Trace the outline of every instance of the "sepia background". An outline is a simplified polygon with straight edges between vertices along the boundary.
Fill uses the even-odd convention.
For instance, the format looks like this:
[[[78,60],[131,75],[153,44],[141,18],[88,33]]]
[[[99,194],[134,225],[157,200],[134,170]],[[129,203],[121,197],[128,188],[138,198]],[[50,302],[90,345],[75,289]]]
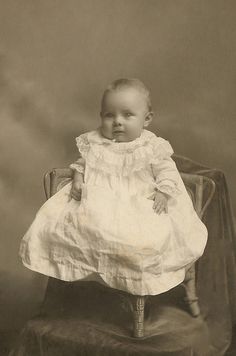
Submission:
[[[85,131],[96,128],[99,124],[99,103],[104,87],[111,81],[120,77],[138,77],[151,89],[155,118],[151,128],[154,132],[170,141],[176,153],[189,157],[207,166],[218,168],[225,173],[229,187],[233,205],[236,210],[236,192],[234,185],[236,170],[235,160],[236,138],[236,96],[236,25],[235,20],[236,2],[232,0],[116,0],[18,0],[1,0],[0,5],[0,197],[1,201],[0,272],[0,330],[21,327],[29,316],[35,313],[42,299],[46,281],[45,277],[31,272],[22,266],[18,256],[19,243],[39,207],[45,201],[42,184],[42,176],[49,168],[70,165],[77,156],[74,138]]]

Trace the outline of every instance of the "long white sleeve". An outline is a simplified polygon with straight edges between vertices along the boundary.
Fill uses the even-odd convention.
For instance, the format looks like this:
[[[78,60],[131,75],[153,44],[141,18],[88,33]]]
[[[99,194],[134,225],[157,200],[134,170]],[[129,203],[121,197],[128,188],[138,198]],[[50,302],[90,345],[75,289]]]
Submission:
[[[152,164],[152,169],[156,184],[156,188],[160,191],[171,196],[172,197],[174,197],[179,193],[178,184],[180,177],[180,176],[175,163],[172,159],[171,157],[165,157],[157,163],[156,164]]]

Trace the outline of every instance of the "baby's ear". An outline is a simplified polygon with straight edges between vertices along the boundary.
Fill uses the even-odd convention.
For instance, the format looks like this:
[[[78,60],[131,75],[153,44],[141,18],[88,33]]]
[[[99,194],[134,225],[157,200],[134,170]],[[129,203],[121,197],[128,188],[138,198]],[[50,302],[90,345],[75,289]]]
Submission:
[[[152,122],[153,116],[153,112],[151,111],[147,113],[145,117],[144,124],[143,126],[146,127],[148,127],[151,122]]]

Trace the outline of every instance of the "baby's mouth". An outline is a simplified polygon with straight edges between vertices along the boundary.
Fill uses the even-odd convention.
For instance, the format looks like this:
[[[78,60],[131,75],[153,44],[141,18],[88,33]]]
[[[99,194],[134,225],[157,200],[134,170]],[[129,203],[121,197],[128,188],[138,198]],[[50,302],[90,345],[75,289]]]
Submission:
[[[121,130],[120,130],[115,130],[114,129],[113,134],[120,134],[125,132]]]

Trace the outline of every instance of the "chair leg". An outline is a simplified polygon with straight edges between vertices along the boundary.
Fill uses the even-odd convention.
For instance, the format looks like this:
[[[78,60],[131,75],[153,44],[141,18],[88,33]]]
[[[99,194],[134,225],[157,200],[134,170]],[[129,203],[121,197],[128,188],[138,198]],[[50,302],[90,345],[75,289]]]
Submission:
[[[193,264],[186,272],[185,281],[184,279],[183,285],[185,289],[186,295],[185,300],[189,307],[191,313],[193,317],[196,317],[200,315],[200,308],[198,303],[198,299],[196,293],[195,271],[195,265]]]
[[[143,337],[144,335],[144,316],[145,300],[145,296],[134,296],[133,305],[133,318],[134,323],[133,336],[137,338]]]

